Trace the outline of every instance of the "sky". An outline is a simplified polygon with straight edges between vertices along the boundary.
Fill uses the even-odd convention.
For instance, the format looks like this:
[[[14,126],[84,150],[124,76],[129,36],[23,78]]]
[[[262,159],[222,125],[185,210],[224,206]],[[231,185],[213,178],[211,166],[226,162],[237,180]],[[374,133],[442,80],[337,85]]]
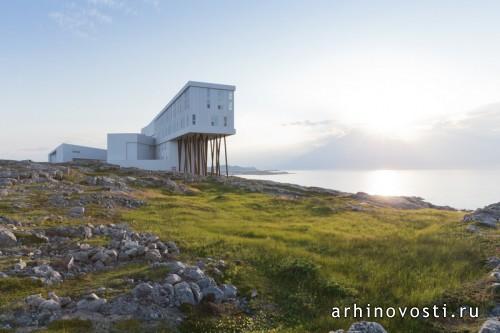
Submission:
[[[500,1],[384,1],[370,0],[322,1],[122,0],[36,0],[0,1],[0,159],[46,160],[48,153],[62,142],[105,147],[107,132],[137,132],[150,121],[188,80],[203,81],[235,85],[235,123],[237,134],[228,140],[230,163],[265,168],[451,168],[500,167],[500,154],[496,154],[500,133]]]

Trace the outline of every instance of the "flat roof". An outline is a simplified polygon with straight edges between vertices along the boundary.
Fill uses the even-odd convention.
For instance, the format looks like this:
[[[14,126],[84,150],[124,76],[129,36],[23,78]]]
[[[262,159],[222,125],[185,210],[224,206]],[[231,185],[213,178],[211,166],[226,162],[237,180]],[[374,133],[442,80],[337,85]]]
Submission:
[[[196,87],[216,89],[227,90],[235,91],[236,87],[233,85],[228,85],[212,83],[192,81],[188,81],[181,89],[170,101],[160,112],[146,127],[150,124],[158,119],[176,100],[181,96],[184,91],[190,87]]]

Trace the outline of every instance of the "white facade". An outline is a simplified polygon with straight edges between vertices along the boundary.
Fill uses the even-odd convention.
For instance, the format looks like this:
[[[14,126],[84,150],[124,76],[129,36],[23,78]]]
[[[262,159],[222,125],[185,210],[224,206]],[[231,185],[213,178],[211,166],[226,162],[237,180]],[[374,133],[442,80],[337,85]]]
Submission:
[[[50,153],[48,157],[50,163],[59,163],[70,162],[76,159],[98,160],[105,161],[107,160],[107,153],[105,149],[102,149],[84,146],[75,145],[67,144],[63,143]]]
[[[108,163],[120,165],[124,167],[135,167],[152,170],[163,170],[178,171],[179,159],[178,140],[184,136],[192,134],[221,135],[235,135],[234,120],[234,96],[235,86],[189,81],[148,125],[141,130],[141,134],[108,134]]]
[[[179,171],[182,163],[187,164],[189,159],[189,167],[193,163],[192,158],[197,158],[197,162],[207,163],[208,146],[211,140],[224,137],[224,145],[226,136],[235,134],[234,119],[234,86],[218,84],[189,81],[147,126],[143,127],[140,133],[126,133],[108,134],[107,141],[108,149],[107,162],[125,167],[134,167],[151,170],[162,170]],[[49,157],[49,162],[56,161],[59,155],[52,156],[52,153]],[[186,150],[189,144],[193,144],[193,150]],[[185,151],[182,150],[181,145],[185,145]],[[204,159],[200,154],[205,154]]]

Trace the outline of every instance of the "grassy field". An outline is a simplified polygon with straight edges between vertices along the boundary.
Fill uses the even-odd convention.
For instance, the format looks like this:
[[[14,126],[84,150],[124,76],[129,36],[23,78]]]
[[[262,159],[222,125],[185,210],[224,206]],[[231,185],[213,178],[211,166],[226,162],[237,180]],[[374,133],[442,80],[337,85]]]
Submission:
[[[149,204],[144,208],[125,212],[122,217],[137,230],[153,232],[166,239],[174,239],[180,246],[185,260],[194,260],[199,257],[221,258],[230,262],[230,268],[222,279],[237,285],[243,295],[250,295],[253,289],[260,295],[250,304],[259,315],[236,326],[241,331],[298,332],[327,332],[332,329],[345,328],[354,320],[330,318],[331,307],[353,304],[379,306],[425,306],[447,302],[450,309],[463,304],[486,306],[484,297],[473,293],[473,283],[485,276],[484,259],[493,249],[493,243],[464,232],[464,226],[459,223],[464,213],[435,210],[403,210],[374,208],[364,211],[353,211],[351,199],[319,195],[298,199],[243,192],[214,183],[195,184],[198,191],[195,195],[176,195],[165,192],[151,190],[147,192]],[[464,324],[408,319],[378,320],[391,332],[429,332],[476,326],[477,323]],[[201,321],[197,315],[197,323],[185,331],[206,331],[210,328],[233,324],[230,318]]]
[[[485,237],[465,232],[465,225],[460,222],[464,213],[438,210],[404,210],[376,208],[352,209],[361,205],[352,199],[318,194],[297,198],[247,192],[209,180],[192,184],[191,195],[173,193],[157,188],[141,188],[136,193],[149,203],[136,210],[121,209],[110,217],[105,210],[91,205],[86,208],[94,224],[126,221],[136,230],[155,233],[164,240],[175,240],[181,249],[181,260],[194,263],[200,258],[224,259],[229,266],[217,280],[236,284],[241,294],[251,300],[249,304],[250,314],[237,313],[232,309],[183,308],[188,317],[180,329],[182,333],[257,332],[277,333],[322,332],[348,327],[355,319],[333,319],[330,315],[332,307],[352,304],[378,306],[429,306],[446,302],[450,311],[460,305],[478,305],[484,312],[489,302],[482,283],[487,273],[483,260],[495,252],[495,237],[499,236],[498,230]],[[101,287],[110,287],[112,292],[104,296],[109,298],[131,289],[125,278],[163,280],[166,270],[152,268],[146,263],[131,263],[112,270],[92,273],[76,279],[69,279],[60,285],[48,287],[24,278],[0,279],[0,309],[15,309],[27,295],[55,290],[58,295],[77,297]],[[376,319],[390,332],[474,332],[481,323],[477,320],[436,321],[409,319]],[[31,196],[0,201],[0,213],[24,221],[33,221],[52,213],[65,214],[47,206],[47,195],[33,190]],[[47,332],[89,332],[89,323],[77,321],[51,323]],[[116,332],[140,332],[144,329],[139,322],[117,323]],[[16,259],[0,256],[0,271],[13,265]],[[11,206],[20,199],[30,202],[30,208],[14,210]],[[39,227],[58,225],[62,222],[43,221],[33,224]],[[98,237],[87,242],[103,245],[108,241]],[[87,223],[83,221],[64,219],[63,223]],[[160,327],[156,332],[172,332]]]

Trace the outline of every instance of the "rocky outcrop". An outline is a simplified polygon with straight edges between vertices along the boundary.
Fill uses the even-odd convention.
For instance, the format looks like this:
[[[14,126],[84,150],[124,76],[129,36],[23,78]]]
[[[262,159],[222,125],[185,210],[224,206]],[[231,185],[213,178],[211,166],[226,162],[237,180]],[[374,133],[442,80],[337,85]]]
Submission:
[[[472,222],[482,226],[488,227],[495,228],[499,225],[500,215],[500,203],[496,203],[487,206],[483,208],[478,209],[471,213],[464,216],[464,222],[468,222],[468,223]]]

